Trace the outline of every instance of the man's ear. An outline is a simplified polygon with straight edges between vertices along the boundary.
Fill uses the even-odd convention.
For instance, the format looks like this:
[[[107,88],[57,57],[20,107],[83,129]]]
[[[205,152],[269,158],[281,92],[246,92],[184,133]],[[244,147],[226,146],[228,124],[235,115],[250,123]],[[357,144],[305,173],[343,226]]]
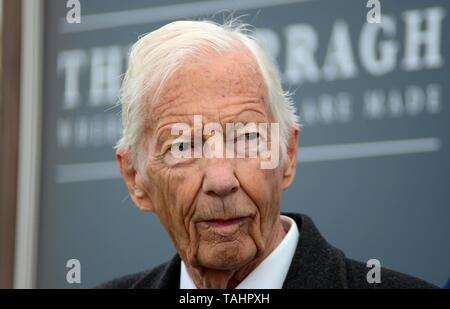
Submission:
[[[299,129],[296,128],[290,136],[287,147],[287,151],[285,161],[283,165],[282,186],[283,190],[287,189],[292,183],[295,177],[296,172],[297,158],[298,149]]]
[[[150,196],[146,187],[146,183],[143,178],[133,165],[131,154],[128,150],[119,148],[116,152],[116,159],[119,165],[122,177],[128,189],[130,195],[133,201],[140,210],[145,211],[154,211],[154,207]]]

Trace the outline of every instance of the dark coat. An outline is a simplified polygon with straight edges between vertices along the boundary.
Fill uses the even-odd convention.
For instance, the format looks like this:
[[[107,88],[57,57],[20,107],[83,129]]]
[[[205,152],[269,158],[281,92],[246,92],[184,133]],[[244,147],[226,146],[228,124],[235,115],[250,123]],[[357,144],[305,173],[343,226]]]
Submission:
[[[284,289],[318,288],[438,288],[422,280],[394,271],[383,268],[381,270],[381,283],[368,283],[366,277],[369,270],[365,264],[346,258],[343,252],[329,244],[322,236],[312,221],[307,215],[291,214],[285,214],[295,220],[300,232],[300,238],[290,267],[283,285]],[[118,278],[98,286],[98,288],[106,288],[159,289],[166,288],[179,289],[181,258],[177,255],[171,260],[151,270]]]

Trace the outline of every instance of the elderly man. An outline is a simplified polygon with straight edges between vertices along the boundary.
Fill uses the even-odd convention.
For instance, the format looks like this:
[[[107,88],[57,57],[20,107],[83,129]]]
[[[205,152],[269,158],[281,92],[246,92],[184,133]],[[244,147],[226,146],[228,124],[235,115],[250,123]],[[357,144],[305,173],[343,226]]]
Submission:
[[[169,234],[178,253],[172,260],[152,270],[117,279],[99,286],[105,288],[362,288],[370,287],[405,288],[427,288],[432,286],[426,282],[382,268],[379,280],[370,280],[366,265],[346,258],[343,253],[326,242],[308,217],[300,214],[280,215],[281,193],[291,185],[296,174],[297,148],[300,128],[293,103],[287,93],[283,91],[277,69],[243,26],[223,25],[202,21],[177,21],[169,24],[141,38],[132,48],[128,68],[122,87],[121,98],[123,121],[123,136],[117,146],[116,156],[123,177],[132,199],[139,209],[155,213]],[[234,127],[227,124],[242,124]]]

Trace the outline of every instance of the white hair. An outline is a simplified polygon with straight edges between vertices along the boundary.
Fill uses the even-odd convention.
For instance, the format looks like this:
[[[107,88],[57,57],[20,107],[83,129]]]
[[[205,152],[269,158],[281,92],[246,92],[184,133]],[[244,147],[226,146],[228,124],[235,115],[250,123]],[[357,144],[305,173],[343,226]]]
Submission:
[[[134,159],[138,155],[139,141],[143,129],[144,95],[148,99],[145,104],[151,104],[156,101],[165,84],[174,72],[182,66],[187,57],[200,53],[213,51],[219,53],[235,50],[243,46],[249,50],[254,57],[258,65],[266,86],[269,103],[275,122],[279,123],[280,135],[281,159],[285,156],[290,135],[295,128],[301,128],[294,104],[289,93],[282,90],[280,75],[276,66],[269,58],[248,29],[248,25],[242,24],[235,21],[220,25],[211,21],[174,21],[142,37],[132,46],[129,58],[128,68],[121,87],[120,102],[122,109],[122,124],[123,128],[122,137],[117,143],[116,148],[124,148],[132,150]]]

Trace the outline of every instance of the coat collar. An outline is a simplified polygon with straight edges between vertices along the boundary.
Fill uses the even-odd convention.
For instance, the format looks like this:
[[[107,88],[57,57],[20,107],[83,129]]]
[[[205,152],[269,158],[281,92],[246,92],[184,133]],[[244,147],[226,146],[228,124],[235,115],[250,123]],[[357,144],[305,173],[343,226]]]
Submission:
[[[343,252],[332,246],[325,240],[313,222],[308,216],[290,213],[284,214],[294,219],[299,227],[300,231],[300,237],[288,274],[282,288],[290,289],[288,288],[347,288],[346,258]]]

